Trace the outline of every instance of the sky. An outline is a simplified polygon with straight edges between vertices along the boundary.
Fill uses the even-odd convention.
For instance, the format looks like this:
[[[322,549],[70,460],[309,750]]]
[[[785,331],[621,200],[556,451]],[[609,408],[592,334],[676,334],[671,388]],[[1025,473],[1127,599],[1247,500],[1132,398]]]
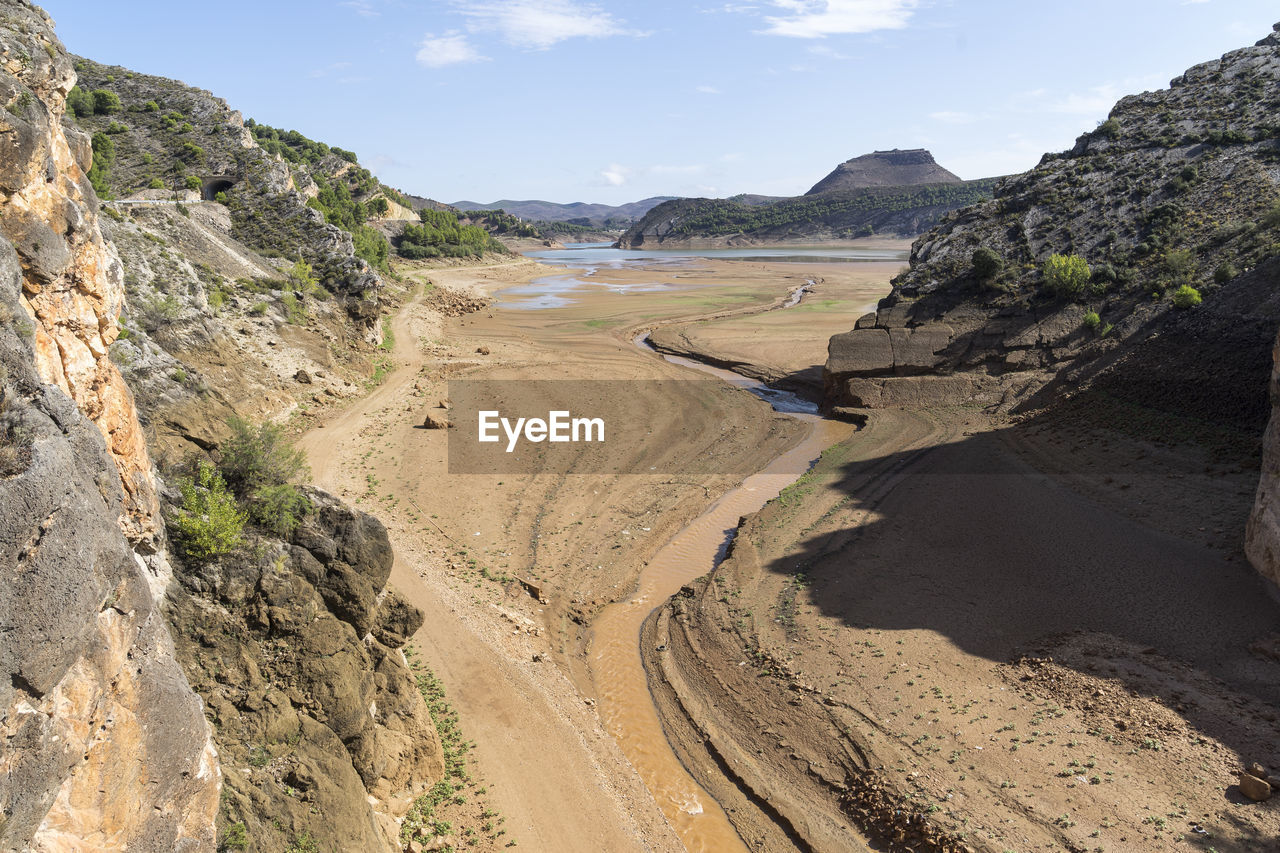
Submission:
[[[619,204],[657,195],[725,197],[739,193],[800,195],[844,160],[875,150],[928,147],[940,164],[966,179],[1023,172],[1101,122],[1119,97],[1162,87],[1188,67],[1256,42],[1268,34],[1280,16],[1273,0],[1081,0],[1049,3],[1020,0],[761,0],[757,2],[578,0],[314,0],[305,3],[226,0],[214,5],[162,1],[46,0],[61,39],[73,53],[210,90],[248,117],[353,151],[385,184],[446,202],[533,199]]]

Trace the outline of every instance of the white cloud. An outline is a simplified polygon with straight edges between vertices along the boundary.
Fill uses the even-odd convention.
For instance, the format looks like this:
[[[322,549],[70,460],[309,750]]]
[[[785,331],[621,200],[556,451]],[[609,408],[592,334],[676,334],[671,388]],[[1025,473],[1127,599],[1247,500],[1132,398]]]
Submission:
[[[608,168],[601,171],[600,175],[609,186],[620,187],[626,184],[631,174],[631,170],[624,166],[617,164],[611,164]]]
[[[718,88],[708,85],[700,85],[696,87],[696,92],[703,94],[714,95],[722,94]]]
[[[503,2],[456,3],[460,13],[470,19],[472,30],[497,32],[510,44],[531,49],[546,49],[561,41],[573,38],[600,38],[619,35],[637,35],[627,30],[607,12],[594,5],[577,3],[572,0],[510,0]]]
[[[363,17],[378,17],[382,13],[373,7],[371,0],[345,0],[338,5],[352,9],[355,13]]]
[[[456,31],[450,31],[441,36],[427,35],[422,42],[416,56],[418,63],[430,68],[436,68],[450,65],[486,60],[468,41],[466,36]]]
[[[784,11],[784,15],[764,17],[769,26],[763,33],[798,38],[821,38],[831,35],[865,33],[887,29],[905,28],[918,0],[771,0],[771,5]]]

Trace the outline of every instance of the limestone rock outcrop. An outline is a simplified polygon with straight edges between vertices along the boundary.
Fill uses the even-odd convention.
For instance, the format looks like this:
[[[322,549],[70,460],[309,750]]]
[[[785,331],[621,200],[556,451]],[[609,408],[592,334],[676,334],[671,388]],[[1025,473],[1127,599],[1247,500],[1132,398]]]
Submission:
[[[4,150],[0,181],[0,233],[16,248],[23,272],[22,306],[34,322],[37,367],[45,380],[64,390],[103,433],[125,489],[127,512],[123,522],[134,541],[155,536],[157,504],[149,457],[127,387],[107,354],[115,337],[124,294],[123,272],[114,248],[103,239],[97,220],[97,202],[87,176],[93,156],[89,138],[64,128],[65,99],[76,80],[71,61],[53,34],[51,21],[37,8],[21,4],[13,5],[15,14],[0,30],[0,97],[8,108],[0,118]]]
[[[220,772],[200,699],[193,693],[175,659],[173,645],[151,585],[166,569],[163,554],[136,556],[117,523],[127,508],[120,477],[101,430],[78,410],[72,398],[37,372],[33,325],[22,321],[23,272],[9,243],[0,238],[0,314],[17,320],[0,324],[0,371],[3,375],[0,452],[8,451],[9,464],[0,476],[0,564],[6,577],[0,587],[0,792],[0,851],[114,849],[213,851],[214,819],[219,802]]]
[[[160,606],[169,574],[151,464],[130,394],[108,355],[124,293],[120,262],[98,228],[96,199],[86,175],[92,156],[88,138],[63,129],[61,120],[75,74],[47,16],[35,6],[10,0],[0,21],[0,142],[0,473],[0,637],[0,849],[46,851],[93,849],[212,851],[221,776],[203,707],[180,670]]]
[[[169,616],[182,665],[208,705],[225,771],[224,822],[243,825],[258,851],[289,850],[295,838],[310,837],[324,850],[397,850],[398,822],[416,799],[444,776],[443,747],[401,648],[422,624],[422,613],[385,586],[394,559],[386,531],[380,521],[317,490],[308,491],[313,511],[288,542],[262,542],[261,554],[227,558],[211,565],[177,569]]]

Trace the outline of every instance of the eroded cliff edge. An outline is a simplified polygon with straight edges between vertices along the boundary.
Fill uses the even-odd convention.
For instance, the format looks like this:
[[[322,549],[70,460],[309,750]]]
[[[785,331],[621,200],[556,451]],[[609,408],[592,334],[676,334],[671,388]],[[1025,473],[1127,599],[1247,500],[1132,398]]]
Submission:
[[[121,264],[98,228],[96,199],[86,177],[91,156],[88,138],[64,130],[60,122],[75,73],[44,12],[28,4],[9,2],[0,21],[0,136],[6,145],[0,175],[0,364],[3,368],[3,470],[0,474],[0,560],[8,576],[0,591],[0,666],[0,843],[4,850],[56,850],[129,846],[141,850],[212,850],[221,774],[201,703],[181,672],[159,603],[169,578],[154,478],[131,396],[106,352],[114,338],[123,296]]]

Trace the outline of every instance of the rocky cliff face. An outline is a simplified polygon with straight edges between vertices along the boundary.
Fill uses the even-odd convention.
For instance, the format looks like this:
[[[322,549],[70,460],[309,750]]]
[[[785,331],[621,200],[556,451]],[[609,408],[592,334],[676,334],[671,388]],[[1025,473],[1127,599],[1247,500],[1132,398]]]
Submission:
[[[75,75],[45,13],[26,3],[6,2],[0,24],[0,132],[6,147],[0,166],[0,500],[0,560],[7,577],[0,589],[0,776],[0,849],[61,850],[129,847],[142,850],[212,850],[221,776],[201,704],[175,661],[173,645],[157,603],[169,576],[150,462],[130,396],[108,355],[123,294],[120,263],[98,230],[96,200],[86,178],[89,140],[60,126],[65,99]]]
[[[808,191],[806,195],[813,195],[878,186],[900,186],[930,184],[960,183],[961,179],[935,162],[932,153],[925,149],[895,150],[878,151],[845,161]]]
[[[1124,98],[1098,129],[1081,137],[1071,151],[1045,157],[1035,170],[999,183],[993,199],[954,214],[914,244],[910,270],[895,280],[893,292],[851,332],[832,339],[826,373],[828,406],[883,406],[982,401],[1014,407],[1051,381],[1079,383],[1084,364],[1104,365],[1122,349],[1152,338],[1179,313],[1171,297],[1183,286],[1196,290],[1208,308],[1240,275],[1274,255],[1280,219],[1276,205],[1280,157],[1280,33],[1188,71],[1167,89]],[[1041,270],[1052,255],[1076,256],[1090,267],[1073,291],[1066,292]]]
[[[310,517],[287,542],[264,540],[257,549],[207,566],[179,567],[169,615],[182,666],[207,702],[225,772],[222,820],[224,837],[238,825],[257,851],[292,851],[306,838],[323,850],[399,850],[399,822],[416,799],[444,776],[441,742],[401,649],[422,623],[422,614],[385,586],[394,559],[386,530],[375,518],[349,508],[320,491],[309,492]]]
[[[5,33],[0,92],[8,110],[2,121],[7,150],[0,168],[0,193],[4,194],[0,231],[16,247],[23,272],[23,307],[34,321],[37,366],[45,379],[67,393],[104,434],[125,488],[128,511],[125,523],[134,540],[155,536],[156,499],[150,464],[129,393],[106,352],[114,339],[124,294],[122,268],[114,249],[105,242],[98,227],[96,200],[86,178],[93,157],[89,140],[84,134],[65,131],[61,122],[67,94],[76,80],[69,60],[53,35],[50,22],[34,7],[17,6]]]

